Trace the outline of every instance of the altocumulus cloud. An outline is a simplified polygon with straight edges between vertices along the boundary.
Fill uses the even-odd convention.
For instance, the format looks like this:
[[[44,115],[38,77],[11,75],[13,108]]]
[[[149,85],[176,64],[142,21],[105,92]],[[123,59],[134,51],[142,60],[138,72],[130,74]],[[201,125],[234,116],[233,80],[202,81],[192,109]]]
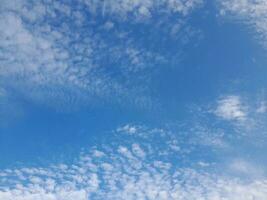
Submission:
[[[142,96],[144,81],[148,80],[153,67],[173,56],[166,52],[159,51],[152,45],[160,40],[178,41],[182,43],[187,40],[178,33],[188,30],[184,35],[190,35],[186,22],[191,13],[204,2],[197,0],[164,0],[160,1],[152,0],[99,1],[91,0],[65,1],[10,1],[2,0],[0,10],[0,77],[4,84],[0,92],[0,103],[3,104],[8,98],[8,89],[12,88],[24,97],[38,103],[42,102],[57,106],[56,102],[64,102],[69,105],[88,101],[91,97],[111,100],[110,96],[120,99]],[[256,166],[242,154],[235,157],[235,143],[240,138],[258,143],[261,139],[265,146],[266,115],[266,102],[262,99],[255,106],[238,95],[225,95],[217,100],[211,110],[212,114],[221,121],[229,122],[240,130],[252,133],[251,136],[234,134],[236,130],[230,131],[215,120],[212,127],[205,118],[206,123],[190,121],[189,127],[177,134],[169,130],[129,124],[116,129],[104,144],[89,149],[83,152],[72,162],[36,167],[28,167],[24,166],[0,171],[0,200],[47,200],[130,199],[166,199],[197,200],[201,199],[212,200],[267,200],[267,184],[264,167]],[[220,1],[221,14],[231,13],[254,28],[261,38],[266,42],[266,1],[235,1]],[[148,35],[153,32],[163,37],[151,37],[148,44],[143,45]],[[147,34],[131,31],[138,26]],[[174,16],[174,21],[164,21]],[[143,97],[134,101],[141,101]],[[238,174],[242,176],[230,176]],[[218,161],[214,158],[223,159]]]
[[[71,164],[62,164],[52,165],[48,167],[23,167],[15,169],[8,169],[0,171],[0,198],[4,200],[37,200],[41,199],[52,200],[68,200],[75,199],[79,200],[98,199],[160,199],[165,200],[169,199],[194,200],[204,199],[211,200],[238,200],[236,199],[249,200],[254,199],[261,200],[265,200],[267,196],[267,180],[263,179],[256,179],[248,182],[244,180],[202,170],[191,167],[179,166],[171,156],[181,157],[189,151],[183,151],[183,147],[177,148],[173,148],[180,146],[181,140],[177,140],[172,132],[162,129],[152,129],[142,126],[126,125],[117,129],[112,133],[118,136],[118,140],[113,140],[107,145],[100,146],[89,149],[87,152],[83,152],[77,160]],[[200,164],[204,168],[209,165]],[[232,164],[236,169],[237,164]],[[162,141],[159,145],[157,141]],[[173,147],[169,144],[173,142]]]
[[[138,102],[138,96],[142,96],[144,88],[139,85],[149,79],[149,75],[153,67],[167,59],[168,55],[156,50],[153,39],[148,45],[143,45],[142,37],[132,31],[137,25],[144,30],[160,31],[162,35],[171,39],[170,32],[176,33],[184,29],[186,19],[195,8],[202,4],[202,0],[173,1],[169,0],[159,1],[148,0],[144,1],[92,1],[86,0],[57,2],[53,1],[9,1],[3,0],[1,4],[0,13],[0,60],[0,76],[4,83],[4,87],[15,89],[26,98],[37,102],[55,104],[60,101],[69,105],[88,101],[92,97],[104,98],[111,97],[134,99]],[[169,15],[175,16],[175,20],[169,23],[163,23]],[[158,23],[155,25],[155,17]],[[139,81],[134,79],[141,77]],[[172,27],[180,27],[175,29]]]

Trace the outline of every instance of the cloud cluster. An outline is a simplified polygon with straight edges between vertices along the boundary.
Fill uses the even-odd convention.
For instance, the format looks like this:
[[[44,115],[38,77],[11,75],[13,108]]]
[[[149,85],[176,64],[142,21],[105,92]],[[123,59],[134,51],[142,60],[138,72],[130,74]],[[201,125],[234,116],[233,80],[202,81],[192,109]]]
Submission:
[[[265,0],[258,0],[254,1],[248,0],[222,0],[224,1],[219,1],[219,2],[221,6],[221,14],[228,16],[230,14],[234,17],[240,20],[246,24],[254,29],[257,34],[257,38],[259,39],[260,43],[266,46],[267,44],[267,4]]]
[[[187,15],[196,6],[202,3],[202,0],[179,0],[175,1],[171,0],[142,0],[144,1],[138,0],[134,1],[128,0],[116,0],[112,2],[108,1],[80,0],[86,4],[90,10],[94,13],[101,9],[101,15],[116,15],[124,19],[131,18],[135,20],[143,19],[152,17],[156,12],[168,12],[179,13],[183,15]]]
[[[238,128],[239,132],[248,133],[254,135],[260,135],[264,136],[264,133],[266,129],[265,123],[266,119],[266,102],[265,97],[254,97],[235,95],[225,95],[218,99],[215,106],[212,106],[211,112],[215,115],[218,119],[226,121]]]
[[[217,116],[227,120],[245,120],[247,116],[246,109],[244,105],[243,106],[239,96],[226,96],[218,101],[218,104],[216,109],[214,112]]]
[[[66,102],[70,105],[76,102],[87,102],[92,97],[102,98],[111,97],[134,99],[138,102],[145,99],[137,96],[142,96],[144,88],[139,85],[149,78],[153,66],[164,61],[166,54],[156,50],[154,39],[145,46],[141,35],[136,29],[137,25],[145,31],[147,29],[157,31],[163,30],[160,24],[163,24],[166,15],[177,15],[175,20],[167,23],[169,29],[177,23],[182,25],[190,11],[201,4],[201,0],[157,1],[148,0],[144,1],[102,1],[86,0],[57,2],[53,1],[9,1],[3,0],[1,4],[0,13],[0,76],[5,86],[17,90],[25,98],[43,102]],[[157,26],[154,18],[159,18]]]
[[[62,164],[52,165],[48,167],[23,167],[15,169],[8,169],[0,171],[0,198],[3,200],[37,200],[41,199],[52,200],[68,200],[75,199],[79,200],[98,199],[153,199],[168,200],[166,199],[197,200],[201,199],[210,200],[233,200],[237,199],[248,200],[252,199],[265,200],[267,196],[267,182],[264,178],[247,181],[229,176],[221,175],[217,173],[208,172],[202,169],[210,165],[201,162],[197,168],[181,166],[181,162],[177,162],[175,158],[183,156],[182,148],[172,148],[170,142],[175,143],[176,147],[180,146],[180,141],[175,141],[174,134],[162,129],[150,129],[142,126],[126,125],[117,129],[114,134],[119,136],[117,140],[110,140],[108,145],[94,147],[85,152],[81,153],[80,157],[70,164]],[[240,168],[240,162],[236,162],[231,165],[234,169]]]

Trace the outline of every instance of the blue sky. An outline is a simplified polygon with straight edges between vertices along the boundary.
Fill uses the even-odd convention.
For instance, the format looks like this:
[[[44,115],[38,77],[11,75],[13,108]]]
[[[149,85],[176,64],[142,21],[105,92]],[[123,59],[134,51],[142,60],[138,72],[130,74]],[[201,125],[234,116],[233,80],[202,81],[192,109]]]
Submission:
[[[267,200],[267,159],[265,155],[267,144],[267,87],[267,58],[266,54],[267,42],[267,5],[265,0],[217,0],[213,1],[201,0],[64,0],[60,1],[2,0],[0,8],[0,200],[72,200],[132,199],[149,200],[157,199],[194,200],[236,200]]]

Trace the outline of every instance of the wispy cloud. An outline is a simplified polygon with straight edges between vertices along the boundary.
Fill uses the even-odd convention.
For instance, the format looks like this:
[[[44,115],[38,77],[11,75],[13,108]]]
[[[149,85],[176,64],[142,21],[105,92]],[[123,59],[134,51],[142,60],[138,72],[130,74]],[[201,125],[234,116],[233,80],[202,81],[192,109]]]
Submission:
[[[212,107],[210,111],[220,120],[224,120],[224,121],[228,122],[235,127],[236,131],[243,134],[254,135],[254,136],[259,135],[263,136],[266,129],[265,123],[266,117],[266,111],[265,98],[261,95],[257,97],[248,95],[225,95],[220,98],[217,101]]]
[[[24,97],[38,102],[66,102],[70,105],[81,102],[89,102],[92,97],[106,99],[107,96],[119,99],[134,99],[133,102],[143,102],[146,97],[140,84],[149,80],[149,75],[156,64],[158,65],[166,60],[167,55],[153,47],[155,41],[150,42],[146,45],[134,29],[137,24],[143,29],[162,31],[163,35],[171,28],[174,22],[165,23],[169,26],[161,27],[164,23],[159,22],[166,19],[161,16],[173,15],[183,23],[194,8],[202,3],[198,0],[176,1],[154,1],[150,0],[142,1],[99,1],[73,1],[65,2],[27,1],[1,1],[0,15],[0,51],[0,76],[6,86],[14,88],[24,95]],[[159,16],[160,21],[155,25],[154,16]]]
[[[258,38],[260,43],[266,46],[267,44],[267,4],[265,0],[259,0],[255,1],[247,0],[226,0],[221,1],[219,0],[220,7],[220,11],[223,16],[233,17],[233,18],[238,20],[246,24],[250,27],[252,27],[257,34],[256,38]]]
[[[247,160],[235,158],[234,160],[230,161],[229,166],[228,166],[230,171],[235,174],[243,175],[253,177],[262,177],[264,173],[264,169],[260,166],[258,166],[251,162],[245,161]]]
[[[262,100],[263,101],[260,101],[258,108],[257,107],[256,112],[261,113],[266,113],[267,111],[267,105],[266,101]]]
[[[247,115],[246,107],[243,105],[239,96],[226,96],[219,100],[218,99],[217,107],[214,112],[217,116],[222,118],[226,120],[241,120],[241,121],[246,119]]]
[[[96,12],[99,10],[101,10],[102,15],[115,15],[125,20],[129,18],[139,21],[145,19],[149,18],[156,13],[161,12],[169,12],[178,13],[182,15],[186,15],[194,8],[202,3],[202,0],[180,0],[176,1],[168,0],[157,1],[153,0],[142,0],[144,1],[139,0],[135,1],[127,0],[124,1],[116,0],[112,2],[108,1],[103,1],[101,2],[97,1],[85,0],[81,0],[91,11]]]

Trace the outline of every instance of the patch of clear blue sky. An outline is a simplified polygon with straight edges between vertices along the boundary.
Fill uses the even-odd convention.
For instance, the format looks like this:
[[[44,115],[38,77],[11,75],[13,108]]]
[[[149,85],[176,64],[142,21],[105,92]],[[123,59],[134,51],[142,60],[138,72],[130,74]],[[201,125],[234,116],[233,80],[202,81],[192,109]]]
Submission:
[[[178,52],[180,56],[169,60],[160,66],[158,72],[151,75],[153,80],[149,83],[148,95],[159,105],[149,109],[140,108],[130,105],[120,105],[116,103],[101,103],[84,107],[71,112],[57,111],[53,108],[29,102],[22,98],[18,94],[14,94],[10,97],[13,102],[23,108],[22,116],[9,121],[0,127],[0,151],[1,157],[0,168],[4,168],[22,163],[34,164],[38,163],[45,164],[62,160],[67,161],[79,153],[82,148],[86,148],[97,144],[110,133],[109,131],[123,124],[130,122],[160,127],[167,123],[180,120],[190,121],[194,114],[188,112],[188,105],[201,105],[213,101],[222,94],[245,93],[253,96],[256,91],[266,88],[267,81],[266,76],[267,69],[263,67],[267,62],[261,46],[254,41],[249,30],[243,25],[220,19],[217,15],[218,12],[212,3],[207,3],[204,7],[196,11],[189,18],[188,25],[199,31],[186,45],[182,45],[180,41],[175,41],[165,36],[165,39],[161,37],[162,32],[153,32],[150,26],[120,24],[122,29],[131,29],[138,44],[147,49],[154,49],[160,54],[173,56]],[[107,59],[100,62],[111,65],[107,72],[120,79],[120,75],[112,65],[117,62]],[[102,35],[111,45],[117,42],[109,39],[109,35]],[[99,23],[103,23],[103,18],[99,16]]]

